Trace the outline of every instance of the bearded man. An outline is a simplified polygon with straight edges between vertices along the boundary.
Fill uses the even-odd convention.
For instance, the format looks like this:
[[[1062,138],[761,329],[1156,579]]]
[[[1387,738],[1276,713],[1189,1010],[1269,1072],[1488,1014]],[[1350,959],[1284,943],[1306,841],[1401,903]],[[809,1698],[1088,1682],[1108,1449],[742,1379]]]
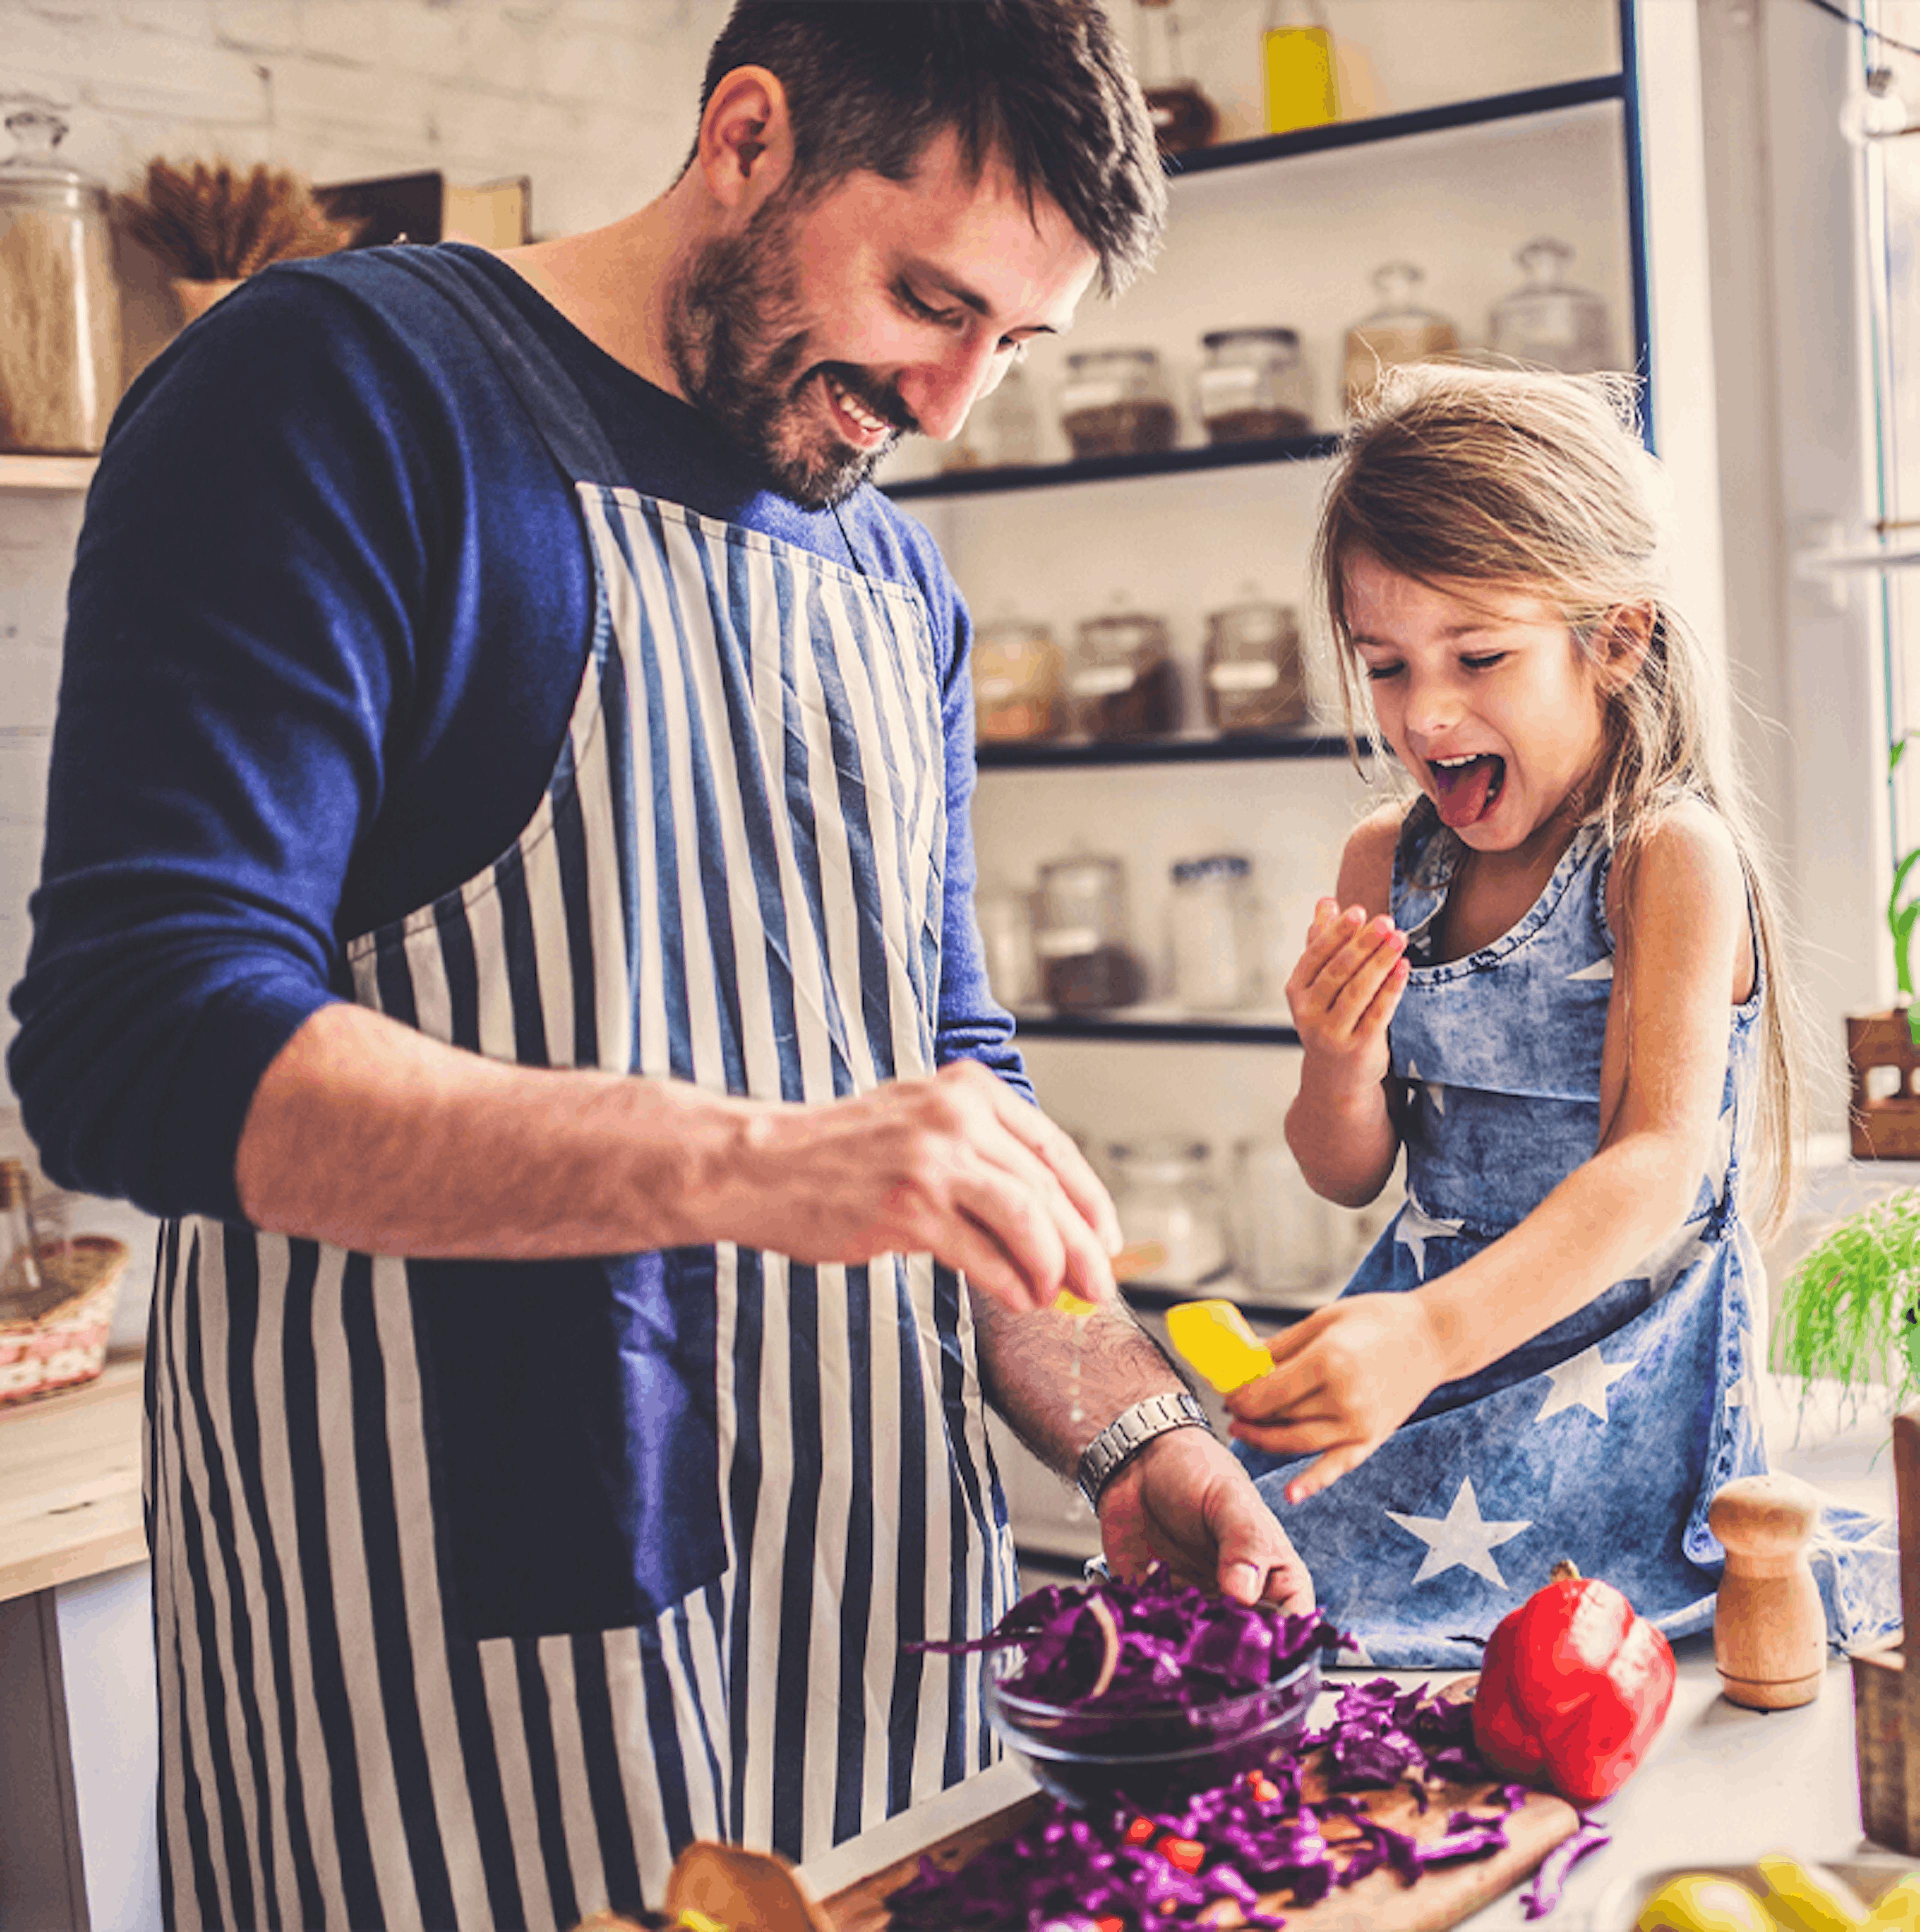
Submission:
[[[1092,284],[1116,293],[1155,248],[1165,194],[1144,107],[1096,0],[746,1],[713,50],[691,159],[661,199],[604,230],[496,255],[461,244],[370,250],[265,272],[193,326],[129,394],[98,471],[76,561],[36,930],[10,1070],[49,1173],[165,1216],[149,1358],[149,1504],[162,1705],[160,1819],[170,1924],[550,1927],[657,1901],[677,1850],[704,1837],[810,1857],[988,1764],[977,1658],[920,1648],[982,1634],[1016,1587],[985,1402],[1067,1474],[1092,1450],[1108,1556],[1300,1608],[1312,1590],[1278,1523],[1114,1294],[1112,1202],[1032,1095],[983,974],[971,907],[972,735],[965,611],[929,539],[867,482],[899,436],[950,436],[1031,339],[1066,329]],[[1072,1411],[1063,1288],[1094,1300]]]

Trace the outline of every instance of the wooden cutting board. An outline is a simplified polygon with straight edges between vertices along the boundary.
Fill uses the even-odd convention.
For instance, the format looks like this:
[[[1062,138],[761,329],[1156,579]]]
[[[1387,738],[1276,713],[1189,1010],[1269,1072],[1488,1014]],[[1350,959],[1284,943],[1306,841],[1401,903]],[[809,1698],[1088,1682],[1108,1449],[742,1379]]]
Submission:
[[[1528,1876],[1552,1848],[1576,1829],[1578,1814],[1568,1802],[1545,1792],[1530,1792],[1523,1804],[1505,1817],[1508,1845],[1478,1859],[1429,1869],[1410,1887],[1384,1868],[1312,1906],[1293,1909],[1281,1893],[1262,1898],[1263,1907],[1286,1912],[1290,1932],[1442,1932],[1459,1924]],[[1426,1843],[1444,1837],[1450,1814],[1463,1808],[1483,1811],[1498,1785],[1430,1786],[1424,1813],[1406,1789],[1354,1794],[1378,1822]],[[889,1920],[885,1900],[918,1871],[920,1853],[916,1852],[821,1901],[821,1912],[834,1932],[885,1932]],[[1018,1830],[1045,1801],[1034,1795],[950,1834],[924,1850],[950,1869],[986,1844]]]

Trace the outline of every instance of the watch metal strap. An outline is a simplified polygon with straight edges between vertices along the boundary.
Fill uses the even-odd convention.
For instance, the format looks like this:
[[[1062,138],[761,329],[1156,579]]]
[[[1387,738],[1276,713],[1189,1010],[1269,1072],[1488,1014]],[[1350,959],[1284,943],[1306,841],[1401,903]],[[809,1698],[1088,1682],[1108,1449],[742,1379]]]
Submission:
[[[1078,1484],[1090,1507],[1097,1511],[1100,1498],[1114,1476],[1154,1438],[1174,1430],[1198,1426],[1211,1432],[1211,1423],[1202,1404],[1190,1393],[1155,1394],[1125,1409],[1096,1436],[1083,1454],[1078,1469]]]

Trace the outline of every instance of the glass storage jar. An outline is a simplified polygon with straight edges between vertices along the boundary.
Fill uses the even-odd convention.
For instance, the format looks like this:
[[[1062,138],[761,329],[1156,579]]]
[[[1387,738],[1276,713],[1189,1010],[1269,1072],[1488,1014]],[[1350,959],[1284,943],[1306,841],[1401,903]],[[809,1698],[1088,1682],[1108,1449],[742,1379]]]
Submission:
[[[1227,1274],[1230,1258],[1224,1210],[1210,1145],[1204,1141],[1156,1136],[1114,1143],[1108,1151],[1114,1179],[1113,1198],[1124,1238],[1130,1244],[1158,1244],[1166,1257],[1153,1270],[1154,1285],[1183,1289],[1201,1287]]]
[[[1585,374],[1612,367],[1610,326],[1606,305],[1599,296],[1572,286],[1564,278],[1574,251],[1565,244],[1542,237],[1520,248],[1515,258],[1527,277],[1524,285],[1495,304],[1491,316],[1490,346],[1500,356],[1570,374]]]
[[[1157,351],[1144,348],[1078,351],[1067,356],[1069,371],[1060,397],[1061,424],[1077,460],[1168,450],[1175,446],[1178,430],[1177,412]]]
[[[1339,64],[1333,35],[1319,0],[1270,0],[1261,43],[1268,131],[1276,134],[1336,122],[1341,116]]]
[[[971,657],[978,740],[985,744],[1046,740],[1058,735],[1063,724],[1063,658],[1048,627],[1041,623],[1007,616],[982,624],[975,634]]]
[[[0,452],[86,454],[98,452],[122,390],[121,310],[106,190],[56,156],[68,124],[50,104],[16,95],[6,103],[5,123],[19,149],[0,164]]]
[[[1202,338],[1207,357],[1196,376],[1198,410],[1210,442],[1219,444],[1310,434],[1311,428],[1306,370],[1297,331],[1285,327],[1247,327],[1212,331]]]
[[[1284,731],[1304,724],[1308,716],[1308,697],[1298,617],[1290,608],[1254,598],[1210,614],[1203,661],[1203,677],[1209,722],[1216,730],[1228,736]]]
[[[1039,1003],[1041,994],[1038,956],[1035,944],[1035,903],[1034,893],[994,882],[983,886],[975,894],[974,907],[990,992],[1000,1004],[1016,1012]]]
[[[1032,380],[1018,364],[1010,366],[998,386],[976,406],[971,416],[977,424],[975,439],[982,462],[994,468],[1036,464],[1040,456],[1040,418]]]
[[[1457,332],[1450,320],[1418,305],[1413,297],[1424,274],[1419,268],[1404,262],[1389,263],[1376,272],[1372,279],[1382,298],[1380,307],[1350,328],[1346,339],[1344,393],[1346,410],[1351,416],[1378,381],[1381,369],[1452,355],[1460,347]]]
[[[1076,651],[1067,676],[1076,730],[1099,741],[1127,741],[1171,734],[1179,730],[1184,710],[1179,668],[1172,658],[1167,626],[1157,616],[1120,609],[1085,620],[1078,626]]]
[[[1258,976],[1258,937],[1251,886],[1252,862],[1242,854],[1222,853],[1178,861],[1171,868],[1172,889],[1168,914],[1174,995],[1185,1007],[1196,1012],[1234,1010],[1253,1004]]]
[[[1124,866],[1118,858],[1099,855],[1074,855],[1042,865],[1040,869],[1039,919],[1034,945],[1039,961],[1041,998],[1050,1006],[1065,1012],[1100,1011],[1136,1004],[1145,994],[1145,975],[1129,943]]]
[[[1136,70],[1161,152],[1181,153],[1204,146],[1214,140],[1219,124],[1217,110],[1185,68],[1179,51],[1179,14],[1174,0],[1138,0]]]

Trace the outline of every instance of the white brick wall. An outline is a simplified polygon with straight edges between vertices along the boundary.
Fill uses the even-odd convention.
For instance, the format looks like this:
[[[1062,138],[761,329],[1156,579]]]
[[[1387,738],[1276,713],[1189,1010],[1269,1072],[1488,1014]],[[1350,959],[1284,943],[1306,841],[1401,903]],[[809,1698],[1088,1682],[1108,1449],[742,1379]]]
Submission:
[[[0,96],[38,94],[68,110],[64,158],[117,190],[136,185],[151,158],[265,161],[323,182],[436,167],[460,184],[523,174],[532,177],[534,226],[540,234],[576,232],[621,216],[658,194],[673,178],[690,141],[706,49],[725,16],[725,0],[0,0]],[[0,491],[0,994],[17,980],[28,943],[26,902],[38,872],[45,768],[57,686],[65,589],[82,512],[79,496]],[[118,1327],[124,1338],[140,1333],[146,1270],[137,1266]],[[0,1010],[0,1053],[14,1034],[10,1012]],[[124,1216],[101,1214],[99,1224],[128,1234]]]

